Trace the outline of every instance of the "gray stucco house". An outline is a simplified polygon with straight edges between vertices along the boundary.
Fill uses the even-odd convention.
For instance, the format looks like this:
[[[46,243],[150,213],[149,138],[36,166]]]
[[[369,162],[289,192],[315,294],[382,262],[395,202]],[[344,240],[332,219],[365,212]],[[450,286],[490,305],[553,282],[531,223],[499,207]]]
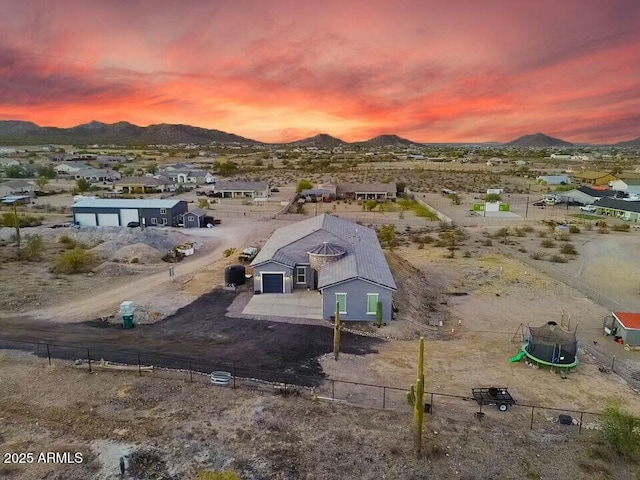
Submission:
[[[188,203],[183,200],[173,200],[145,199],[141,200],[129,199],[82,199],[71,206],[75,223],[81,226],[121,226],[126,227],[129,222],[137,222],[147,226],[177,226],[181,217],[188,209]]]
[[[318,290],[322,296],[322,317],[328,319],[335,314],[336,304],[340,304],[341,319],[347,321],[372,321],[376,319],[377,302],[381,301],[383,321],[390,321],[392,317],[392,296],[397,287],[374,230],[335,216],[324,214],[276,230],[251,263],[254,270],[254,290],[256,294],[290,293],[295,289]]]

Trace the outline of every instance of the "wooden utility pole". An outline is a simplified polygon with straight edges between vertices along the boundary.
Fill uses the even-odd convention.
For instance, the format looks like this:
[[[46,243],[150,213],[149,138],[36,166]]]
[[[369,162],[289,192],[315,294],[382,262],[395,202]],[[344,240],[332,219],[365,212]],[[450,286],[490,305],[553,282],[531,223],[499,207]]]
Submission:
[[[19,220],[16,201],[14,201],[13,205],[14,223],[15,231],[17,246],[17,250],[18,258],[20,255],[21,240],[20,233],[20,229]]]
[[[416,453],[419,457],[421,453],[422,441],[422,431],[424,411],[424,401],[423,397],[424,393],[424,338],[420,337],[418,362],[417,371],[417,380],[415,384],[410,386],[410,390],[407,394],[407,398],[409,405],[413,408],[414,426],[414,444]]]
[[[334,327],[334,358],[336,361],[339,359],[340,339],[340,333],[341,327],[339,302],[336,302],[335,320]]]

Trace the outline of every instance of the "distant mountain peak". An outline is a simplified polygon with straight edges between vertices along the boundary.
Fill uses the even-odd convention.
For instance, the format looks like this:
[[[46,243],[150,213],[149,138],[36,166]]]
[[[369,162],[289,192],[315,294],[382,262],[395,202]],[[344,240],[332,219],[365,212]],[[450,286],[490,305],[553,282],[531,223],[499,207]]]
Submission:
[[[363,142],[358,142],[359,144],[373,147],[396,146],[404,146],[417,145],[418,143],[394,134],[382,134]]]
[[[513,146],[531,148],[565,147],[573,146],[573,143],[538,132],[538,133],[522,136],[504,144],[508,146]]]
[[[347,145],[346,142],[338,138],[325,133],[319,133],[317,135],[293,142],[289,143],[292,145],[299,146],[311,146],[328,148],[332,148]]]
[[[635,148],[640,147],[640,137],[637,137],[637,138],[627,141],[620,142],[616,144],[615,145],[615,146],[620,147],[626,147]]]

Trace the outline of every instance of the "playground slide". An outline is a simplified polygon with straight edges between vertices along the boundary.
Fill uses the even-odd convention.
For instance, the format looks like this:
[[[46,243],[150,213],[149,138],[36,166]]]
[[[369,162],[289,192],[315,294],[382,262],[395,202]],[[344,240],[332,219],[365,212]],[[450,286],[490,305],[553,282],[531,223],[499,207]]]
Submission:
[[[524,351],[520,351],[516,356],[510,358],[510,362],[517,362],[521,360],[526,354]]]

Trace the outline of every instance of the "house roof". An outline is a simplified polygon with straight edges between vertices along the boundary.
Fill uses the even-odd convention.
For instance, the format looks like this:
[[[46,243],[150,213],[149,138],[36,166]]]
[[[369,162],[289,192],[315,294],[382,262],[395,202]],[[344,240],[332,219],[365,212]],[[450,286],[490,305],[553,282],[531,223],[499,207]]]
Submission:
[[[206,215],[206,213],[204,209],[197,207],[196,207],[191,210],[187,212],[187,214],[191,214],[200,217],[202,217]]]
[[[276,230],[252,262],[253,267],[272,261],[291,267],[303,263],[309,263],[309,252],[325,244],[332,244],[332,248],[344,250],[345,255],[338,260],[328,263],[321,267],[318,276],[318,288],[323,288],[349,280],[362,279],[394,290],[397,288],[385,257],[374,230],[335,216],[324,214]]]
[[[165,185],[169,183],[167,179],[163,178],[149,177],[143,176],[145,177],[126,177],[115,182],[114,185],[141,185],[152,186]]]
[[[183,200],[159,199],[83,199],[70,206],[74,209],[81,208],[173,208],[182,202],[187,203]]]
[[[339,184],[336,189],[338,194],[359,193],[396,193],[397,189],[396,183],[381,183],[360,184],[351,183],[349,184]]]
[[[610,197],[614,197],[617,192],[613,190],[599,189],[594,189],[590,187],[586,186],[581,186],[575,189],[592,197],[601,198]]]
[[[601,207],[630,212],[640,213],[640,201],[634,201],[624,200],[609,198],[603,198],[593,203],[597,207]]]
[[[34,188],[34,185],[24,180],[18,180],[12,180],[4,182],[0,185],[15,189],[18,188]]]
[[[268,190],[268,182],[259,182],[239,181],[235,182],[225,181],[220,181],[215,184],[214,189],[216,191],[263,191]]]
[[[576,178],[591,180],[602,178],[608,176],[612,176],[611,174],[607,172],[593,171],[586,171],[579,173],[575,173],[573,176]]]
[[[620,312],[613,312],[613,314],[619,321],[625,329],[636,329],[640,330],[640,313]]]
[[[540,179],[548,181],[548,180],[559,181],[567,181],[571,178],[567,175],[542,175],[537,177],[536,178],[536,179]]]

